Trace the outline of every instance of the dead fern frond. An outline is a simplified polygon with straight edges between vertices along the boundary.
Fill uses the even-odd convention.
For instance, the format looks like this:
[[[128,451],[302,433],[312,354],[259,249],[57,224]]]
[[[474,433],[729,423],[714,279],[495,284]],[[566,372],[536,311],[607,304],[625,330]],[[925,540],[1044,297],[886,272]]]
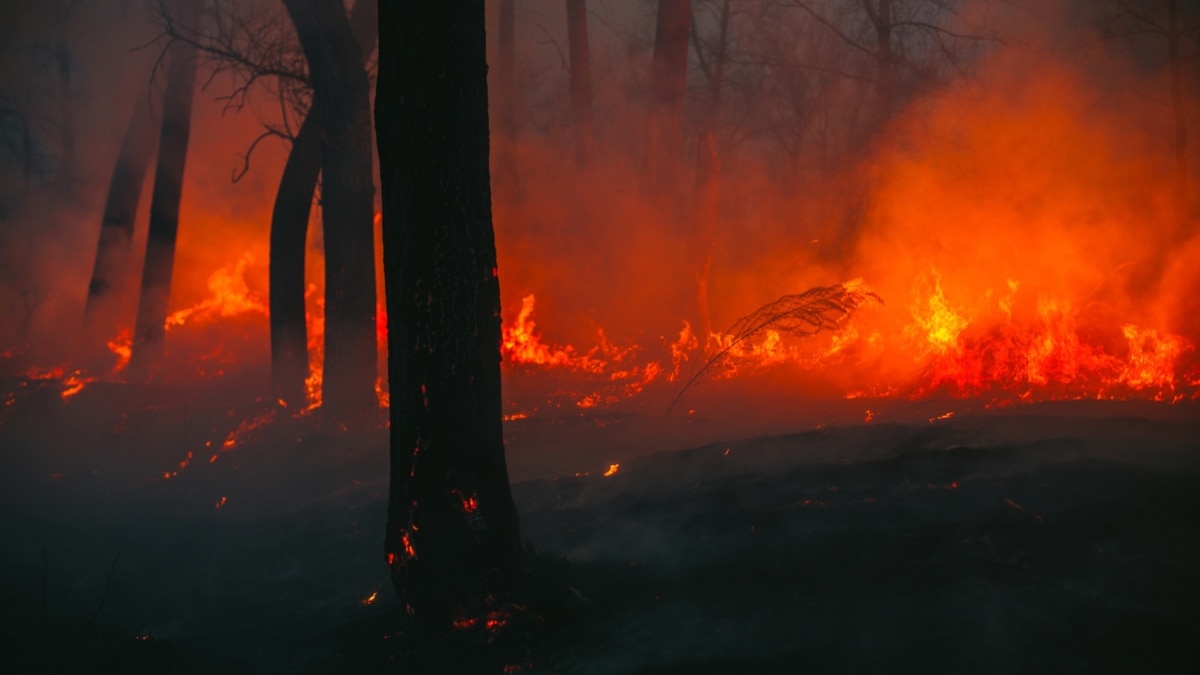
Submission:
[[[882,298],[875,293],[862,289],[858,284],[850,283],[824,287],[816,287],[802,293],[786,295],[761,307],[736,321],[724,334],[725,338],[699,369],[694,372],[673,399],[667,411],[668,415],[684,394],[708,371],[723,360],[741,344],[769,330],[796,337],[810,337],[824,330],[835,330],[866,301],[882,302]]]

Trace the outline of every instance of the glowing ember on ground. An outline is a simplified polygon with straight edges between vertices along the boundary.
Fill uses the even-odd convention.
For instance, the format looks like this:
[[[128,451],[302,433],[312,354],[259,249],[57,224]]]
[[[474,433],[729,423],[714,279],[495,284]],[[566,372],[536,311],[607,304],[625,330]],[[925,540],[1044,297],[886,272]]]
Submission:
[[[616,474],[620,468],[620,464],[614,463],[609,466],[609,467],[603,474],[604,477],[610,477]]]
[[[87,379],[82,377],[80,371],[76,371],[67,376],[63,381],[63,390],[61,394],[62,401],[66,401],[79,393],[83,390],[87,383],[95,380]]]
[[[276,409],[271,409],[261,414],[249,419],[243,420],[234,431],[229,432],[222,444],[221,452],[231,450],[244,440],[253,431],[273,421],[276,414]]]
[[[370,595],[362,600],[361,601],[362,606],[368,606],[374,603],[378,596],[378,591],[373,591]]]

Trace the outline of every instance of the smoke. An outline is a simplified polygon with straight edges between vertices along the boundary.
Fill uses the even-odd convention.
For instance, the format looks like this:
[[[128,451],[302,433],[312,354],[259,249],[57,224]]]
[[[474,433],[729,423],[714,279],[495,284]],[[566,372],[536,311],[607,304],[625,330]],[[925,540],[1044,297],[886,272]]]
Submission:
[[[1165,44],[1129,35],[1096,3],[1043,3],[1031,8],[997,3],[896,4],[897,10],[971,38],[896,33],[898,62],[892,113],[879,109],[874,62],[801,10],[764,3],[733,3],[722,108],[712,121],[710,87],[720,3],[696,2],[680,182],[668,185],[651,183],[646,168],[649,13],[610,15],[604,2],[592,6],[594,98],[599,152],[589,167],[576,167],[569,134],[568,73],[556,65],[567,38],[559,3],[530,3],[518,22],[518,69],[526,73],[515,153],[516,179],[497,170],[496,222],[507,321],[514,319],[522,297],[537,294],[536,325],[548,341],[584,349],[604,338],[652,351],[688,323],[709,319],[715,331],[784,294],[858,278],[886,301],[853,321],[860,339],[827,369],[791,374],[785,391],[885,393],[914,386],[930,355],[912,332],[934,293],[968,327],[955,345],[968,341],[990,360],[997,334],[1027,352],[1038,339],[1058,338],[1049,360],[1065,361],[1068,339],[1082,344],[1068,357],[1081,361],[1047,377],[1076,385],[1106,369],[1112,379],[1136,349],[1124,327],[1182,337],[1177,353],[1193,359],[1197,245],[1195,236],[1196,172],[1188,174],[1186,210],[1180,214],[1174,184],[1173,115]],[[694,180],[700,136],[708,124],[720,156],[719,206],[708,242]],[[863,45],[870,34],[857,3],[808,3]],[[1190,73],[1182,86],[1188,125],[1197,123],[1197,79]],[[711,259],[706,299],[698,297],[701,263]],[[1045,364],[1023,365],[1021,376],[1037,383]],[[823,336],[808,351],[836,348]],[[1196,46],[1188,43],[1181,58],[1194,59]],[[1196,166],[1195,143],[1186,161]]]
[[[600,346],[631,354],[620,369],[656,362],[671,371],[669,347],[686,323],[703,347],[708,336],[782,295],[860,278],[885,304],[862,310],[846,333],[785,345],[801,369],[766,375],[745,387],[822,396],[908,391],[928,366],[929,346],[913,336],[934,299],[966,325],[960,342],[1020,325],[1027,343],[1055,315],[1097,355],[1126,360],[1132,349],[1122,327],[1135,326],[1135,335],[1180,336],[1179,358],[1193,362],[1197,340],[1196,142],[1188,146],[1187,205],[1181,215],[1173,186],[1174,153],[1169,61],[1164,43],[1136,35],[1098,3],[893,2],[899,20],[944,27],[945,33],[899,28],[892,36],[896,66],[888,99],[882,99],[871,25],[858,2],[805,3],[811,9],[753,0],[731,2],[725,43],[720,43],[722,0],[697,0],[675,179],[652,179],[649,162],[654,3],[588,2],[596,150],[586,165],[577,164],[572,131],[566,17],[562,1],[527,0],[516,6],[515,137],[493,129],[493,198],[505,326],[512,326],[526,296],[537,297],[533,317],[544,344],[572,345],[578,355]],[[4,276],[0,290],[6,329],[0,339],[8,371],[69,361],[82,311],[106,187],[133,98],[153,76],[159,28],[147,6],[83,2],[62,22],[51,19],[62,2],[6,11],[2,91],[5,104],[0,222]],[[212,275],[238,267],[249,295],[266,299],[270,210],[288,144],[273,138],[258,144],[245,177],[230,181],[263,125],[281,123],[275,84],[254,90],[241,111],[221,99],[237,86],[229,73],[213,74],[209,62],[196,97],[170,309],[181,310],[210,300]],[[177,363],[174,379],[234,370],[266,372],[267,320],[255,313],[231,321],[193,324],[167,334],[167,351]],[[586,386],[509,363],[505,385],[514,411],[538,406],[549,390],[582,400]],[[54,95],[56,73],[39,54],[65,43],[73,65],[69,99]],[[72,120],[78,182],[59,181],[66,151],[58,118]],[[1183,96],[1188,129],[1197,128],[1197,71],[1184,67]],[[310,227],[310,298],[321,297],[320,227]],[[710,133],[720,171],[711,183],[696,180],[705,133]],[[145,227],[144,208],[130,269],[137,274]],[[492,72],[498,56],[494,14],[489,17]],[[1194,66],[1197,47],[1185,40],[1180,58]],[[246,0],[238,9],[270,11],[268,6]],[[21,154],[26,129],[37,152]],[[823,367],[813,367],[819,354],[835,354]],[[633,395],[626,382],[614,398]]]

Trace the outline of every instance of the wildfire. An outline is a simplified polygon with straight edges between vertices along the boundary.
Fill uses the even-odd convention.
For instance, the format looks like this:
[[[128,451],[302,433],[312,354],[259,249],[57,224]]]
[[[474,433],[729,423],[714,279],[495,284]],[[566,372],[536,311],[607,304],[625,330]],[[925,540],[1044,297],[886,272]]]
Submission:
[[[67,376],[63,381],[63,389],[61,393],[62,400],[66,401],[80,392],[85,388],[86,384],[94,380],[84,378],[79,370]]]
[[[253,431],[273,421],[275,417],[277,410],[273,408],[252,418],[243,420],[234,430],[228,433],[220,448],[220,452],[232,450],[245,440]],[[209,463],[215,462],[215,454]]]
[[[132,329],[126,328],[120,331],[117,336],[107,342],[107,347],[113,354],[117,356],[117,360],[113,368],[112,374],[115,375],[121,372],[128,364],[132,355]]]
[[[522,307],[513,325],[503,330],[502,351],[506,357],[516,363],[543,365],[582,365],[573,354],[574,348],[568,345],[564,348],[552,348],[542,343],[539,335],[534,332],[536,325],[532,319],[536,298],[532,294],[522,298]]]
[[[315,284],[309,284],[306,293],[306,303],[309,308],[306,314],[308,349],[308,374],[305,381],[307,404],[298,414],[302,416],[321,406],[322,400],[324,342],[324,299]]]
[[[210,320],[214,318],[226,318],[247,313],[256,313],[265,316],[269,313],[266,303],[250,290],[245,278],[246,269],[254,263],[254,257],[248,252],[242,255],[232,268],[219,268],[210,275],[207,282],[209,297],[194,305],[171,313],[166,319],[165,328],[169,330],[181,326],[192,320]]]
[[[619,472],[620,466],[618,463],[613,463],[609,467],[603,474],[604,477],[610,477]]]
[[[59,366],[48,369],[32,367],[25,371],[24,376],[27,380],[50,384],[52,383],[62,388],[59,393],[61,400],[65,402],[77,395],[89,384],[95,382],[95,378],[88,377],[82,370],[68,371],[65,367]],[[16,400],[15,394],[10,393],[5,402],[5,406],[11,406]]]
[[[1154,389],[1173,392],[1175,388],[1177,358],[1185,351],[1192,347],[1179,335],[1167,335],[1160,339],[1158,332],[1153,329],[1143,329],[1131,324],[1127,324],[1122,327],[1122,331],[1129,344],[1129,357],[1118,380],[1137,390]]]
[[[920,303],[913,309],[913,323],[907,328],[907,333],[919,335],[923,337],[927,346],[926,351],[936,354],[944,354],[959,347],[958,338],[970,322],[947,303],[942,290],[940,276],[934,271],[934,288],[922,307]]]

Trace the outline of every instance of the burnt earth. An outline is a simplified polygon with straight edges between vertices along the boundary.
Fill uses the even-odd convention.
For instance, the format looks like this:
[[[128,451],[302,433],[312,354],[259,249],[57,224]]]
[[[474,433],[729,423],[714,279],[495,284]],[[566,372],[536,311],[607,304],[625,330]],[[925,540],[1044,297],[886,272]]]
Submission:
[[[198,392],[173,398],[96,385],[65,404],[55,391],[24,391],[0,421],[0,537],[0,615],[2,672],[504,672],[618,673],[791,672],[1191,672],[1200,662],[1200,536],[1200,425],[1192,409],[1170,422],[1057,409],[904,424],[847,426],[663,452],[623,462],[617,474],[523,480],[513,486],[530,550],[528,579],[499,613],[436,641],[406,641],[382,556],[386,478],[386,428],[344,431],[284,415],[238,438],[240,443],[209,464],[204,442],[221,439],[268,406]]]

